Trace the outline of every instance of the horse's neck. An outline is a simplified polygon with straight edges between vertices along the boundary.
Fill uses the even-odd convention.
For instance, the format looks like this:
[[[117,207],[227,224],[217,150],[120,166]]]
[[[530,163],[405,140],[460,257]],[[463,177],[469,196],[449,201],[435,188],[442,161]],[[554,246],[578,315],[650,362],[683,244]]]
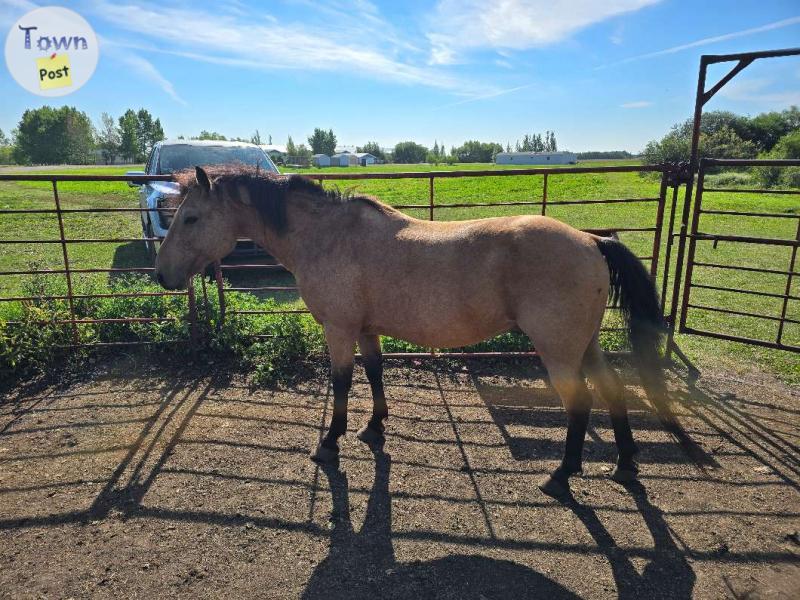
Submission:
[[[330,236],[331,232],[338,231],[336,223],[341,216],[340,207],[334,205],[311,210],[309,203],[301,202],[291,202],[287,215],[288,229],[280,235],[269,225],[265,225],[255,210],[243,212],[240,227],[242,236],[253,240],[271,254],[297,276],[297,270],[301,269],[310,248],[316,248]]]

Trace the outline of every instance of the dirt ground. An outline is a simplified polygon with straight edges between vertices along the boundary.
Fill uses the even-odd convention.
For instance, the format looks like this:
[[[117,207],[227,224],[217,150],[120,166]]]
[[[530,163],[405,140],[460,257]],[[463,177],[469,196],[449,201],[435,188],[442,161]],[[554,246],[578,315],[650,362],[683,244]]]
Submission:
[[[124,361],[97,367],[84,381],[65,387],[14,391],[0,406],[0,597],[54,597],[467,598],[796,598],[800,585],[800,392],[765,377],[706,372],[693,390],[675,377],[672,382],[685,428],[703,451],[700,466],[659,425],[635,387],[628,388],[634,431],[641,448],[641,482],[623,487],[606,478],[615,454],[607,412],[595,408],[587,441],[584,476],[573,480],[573,497],[558,501],[541,494],[535,483],[560,461],[566,418],[537,368],[475,362],[463,365],[388,363],[386,374],[391,414],[385,453],[374,454],[354,437],[370,410],[369,388],[359,367],[351,404],[350,432],[344,441],[339,469],[322,469],[308,459],[330,411],[331,398],[325,377],[277,391],[250,388],[246,379],[207,375],[214,366],[177,373]]]

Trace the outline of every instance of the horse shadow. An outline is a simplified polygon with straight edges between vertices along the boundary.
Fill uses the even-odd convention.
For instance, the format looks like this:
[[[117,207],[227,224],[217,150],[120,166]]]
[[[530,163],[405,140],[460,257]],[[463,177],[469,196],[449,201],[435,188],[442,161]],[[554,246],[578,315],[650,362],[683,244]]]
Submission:
[[[354,530],[350,515],[347,475],[334,467],[323,468],[332,492],[332,529],[329,555],[317,566],[301,597],[308,599],[440,598],[479,599],[537,598],[574,599],[577,595],[539,572],[518,563],[476,555],[453,555],[429,561],[397,562],[393,548],[391,526],[391,497],[388,487],[392,460],[388,454],[376,451],[374,483],[369,496],[364,524],[358,533]],[[632,600],[644,597],[691,598],[696,576],[683,551],[676,543],[660,509],[653,505],[641,483],[633,482],[624,486],[633,499],[653,539],[654,546],[651,558],[640,574],[625,550],[618,546],[593,509],[568,496],[560,501],[563,506],[572,511],[593,538],[600,553],[607,559],[615,581],[618,599]]]
[[[536,369],[527,376],[532,380],[538,380],[540,384],[536,387],[524,387],[483,381],[475,371],[469,372],[473,384],[499,430],[514,459],[520,461],[548,459],[559,459],[563,454],[563,439],[552,439],[514,434],[510,426],[557,429],[565,426],[566,420],[561,401],[550,385],[546,372],[542,369]],[[660,464],[692,464],[702,471],[720,466],[714,457],[706,451],[682,428],[670,428],[654,416],[657,412],[649,402],[631,393],[627,386],[638,383],[634,380],[627,380],[625,391],[625,399],[634,436],[639,431],[663,431],[669,434],[669,438],[655,441],[637,439],[641,452],[636,458],[641,462]],[[595,394],[595,402],[584,448],[585,458],[589,461],[610,463],[616,459],[617,450],[614,443],[603,443],[595,427],[611,427],[605,401]],[[682,398],[672,395],[674,399],[684,402]]]
[[[452,598],[480,600],[539,597],[558,600],[579,598],[574,593],[534,570],[514,562],[477,555],[452,555],[435,560],[398,563],[394,554],[391,529],[391,497],[388,489],[391,459],[387,453],[375,452],[375,476],[368,502],[364,524],[359,532],[355,533],[350,515],[347,475],[332,466],[323,468],[332,492],[332,530],[329,554],[315,569],[302,596],[307,599],[359,599]]]
[[[617,588],[619,600],[635,600],[655,597],[679,600],[691,598],[696,576],[682,549],[678,547],[660,509],[652,504],[643,485],[638,480],[623,485],[634,501],[639,512],[642,516],[653,540],[654,546],[652,558],[640,574],[624,550],[618,546],[593,509],[578,502],[571,494],[560,500],[561,504],[572,511],[581,522],[594,540],[599,550],[606,558],[610,566]]]

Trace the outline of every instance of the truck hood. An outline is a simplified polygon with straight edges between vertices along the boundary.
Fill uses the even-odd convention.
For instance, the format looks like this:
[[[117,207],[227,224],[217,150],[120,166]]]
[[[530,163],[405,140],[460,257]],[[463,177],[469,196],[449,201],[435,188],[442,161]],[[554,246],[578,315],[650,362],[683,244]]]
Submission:
[[[176,182],[152,181],[150,185],[154,192],[164,196],[176,195],[180,194],[180,185]]]

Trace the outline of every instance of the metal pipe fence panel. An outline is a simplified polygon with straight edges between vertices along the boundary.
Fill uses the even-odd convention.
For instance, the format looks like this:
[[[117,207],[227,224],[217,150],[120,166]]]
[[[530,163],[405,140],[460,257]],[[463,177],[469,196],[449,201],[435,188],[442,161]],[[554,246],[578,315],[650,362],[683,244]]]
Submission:
[[[758,207],[752,207],[752,198],[747,199],[747,210],[708,208],[709,203],[724,201],[730,204],[732,194],[753,194],[752,189],[705,187],[705,179],[710,169],[769,167],[780,169],[800,166],[800,160],[736,160],[704,159],[699,162],[697,184],[690,231],[687,235],[688,249],[678,331],[686,333],[784,350],[800,352],[800,284],[797,256],[800,245],[800,190],[758,189]],[[742,220],[756,222],[760,235],[740,235],[737,231]],[[723,223],[728,223],[724,230],[709,231]],[[709,216],[714,218],[713,223],[708,223]],[[776,204],[784,210],[778,212]]]
[[[142,338],[86,341],[81,328],[103,326],[146,326],[179,321],[187,324],[190,343],[197,341],[207,324],[197,304],[209,302],[209,291],[203,278],[199,299],[194,285],[182,292],[107,289],[100,285],[84,285],[83,277],[115,278],[131,274],[150,275],[154,269],[143,250],[147,242],[159,243],[161,238],[131,235],[141,220],[133,215],[153,212],[129,198],[111,193],[98,206],[84,206],[73,193],[63,193],[59,185],[104,182],[122,186],[128,182],[171,181],[172,176],[136,176],[57,174],[0,174],[0,180],[52,186],[50,207],[39,192],[37,204],[25,207],[5,206],[0,210],[0,220],[19,218],[55,218],[57,227],[51,236],[13,235],[14,227],[3,227],[7,233],[0,238],[0,250],[6,254],[0,274],[0,305],[62,303],[65,312],[42,319],[41,323],[68,329],[71,342],[63,347],[122,347],[181,342],[187,338],[153,340]],[[395,186],[394,181],[424,185],[412,195],[424,201],[392,202],[395,207],[423,219],[465,218],[478,209],[482,216],[504,214],[544,214],[570,222],[575,214],[596,214],[605,226],[593,227],[593,222],[573,223],[585,230],[602,235],[634,236],[640,258],[647,263],[654,277],[658,275],[663,240],[671,241],[674,218],[674,198],[668,229],[664,229],[664,219],[671,167],[634,165],[523,169],[372,173],[314,173],[311,177],[326,186],[346,182]],[[214,266],[212,290],[216,293],[220,322],[234,315],[289,314],[307,313],[291,275],[275,260],[263,254],[240,260],[228,260]],[[601,198],[568,196],[558,192],[557,182],[585,174],[648,173],[661,178],[657,194]],[[180,315],[133,314],[113,317],[86,313],[85,303],[100,299],[131,302],[170,297],[185,298]],[[517,176],[523,198],[510,198],[488,192],[479,187],[472,197],[462,197],[455,185],[467,179],[485,183]],[[21,293],[5,280],[24,278],[60,278],[65,288],[55,292]],[[459,349],[441,351],[387,353],[396,357],[459,356],[491,357],[529,355],[533,352],[464,352]],[[277,306],[269,310],[230,308],[230,293],[277,299]],[[625,219],[625,206],[649,204],[647,223],[632,223]],[[118,254],[122,248],[141,259],[137,262],[97,259],[111,248]],[[75,233],[74,219],[99,218],[97,232]],[[58,256],[47,251],[48,245],[59,249]],[[18,322],[10,318],[4,322],[12,327]],[[49,260],[35,264],[46,253]],[[135,218],[135,227],[123,218]],[[653,185],[643,179],[643,188]],[[662,288],[666,289],[667,268]]]
[[[118,265],[115,259],[108,262],[93,260],[86,265],[87,256],[104,253],[97,248],[142,248],[146,242],[159,242],[160,238],[150,238],[142,236],[107,234],[119,230],[126,222],[117,220],[118,216],[140,215],[150,211],[137,206],[70,206],[82,201],[60,191],[59,183],[117,182],[122,190],[127,182],[172,181],[172,176],[125,176],[58,174],[0,174],[0,181],[50,184],[52,188],[52,208],[27,208],[4,207],[0,212],[0,222],[4,223],[3,231],[14,231],[14,224],[7,222],[12,217],[55,217],[58,226],[54,237],[3,237],[0,241],[0,250],[3,254],[3,264],[12,266],[0,271],[0,305],[14,303],[53,309],[41,320],[1,319],[4,324],[11,327],[24,325],[63,326],[71,329],[71,344],[58,346],[63,348],[106,347],[124,347],[176,342],[181,340],[147,340],[129,331],[130,340],[96,341],[85,343],[82,327],[123,326],[137,326],[185,321],[189,329],[189,340],[195,340],[197,335],[197,318],[193,284],[185,291],[115,291],[97,282],[98,275],[110,278],[135,274],[149,274],[155,270],[152,264]],[[132,301],[169,297],[186,298],[184,315],[172,316],[129,314],[111,317],[77,313],[83,305],[93,300],[110,300]],[[99,223],[96,237],[70,235],[73,219],[88,218],[94,214],[108,217]],[[26,277],[38,287],[37,278],[46,279],[38,293],[15,293],[7,281]],[[50,293],[46,291],[59,277],[67,284],[63,293]],[[59,246],[61,253],[57,262],[47,255],[46,246]],[[45,198],[35,193],[42,188],[31,187],[31,202],[46,204]],[[68,313],[66,319],[58,310],[61,302],[66,302]],[[24,246],[17,254],[1,248],[13,247]],[[42,267],[29,262],[49,261],[50,265]],[[79,278],[89,276],[90,282],[78,282]],[[77,247],[90,248],[87,252],[78,252]],[[146,260],[146,254],[139,252],[139,260]],[[25,252],[25,246],[33,247],[33,252]],[[106,194],[101,193],[97,196],[103,201]],[[137,233],[136,225],[130,233]]]

